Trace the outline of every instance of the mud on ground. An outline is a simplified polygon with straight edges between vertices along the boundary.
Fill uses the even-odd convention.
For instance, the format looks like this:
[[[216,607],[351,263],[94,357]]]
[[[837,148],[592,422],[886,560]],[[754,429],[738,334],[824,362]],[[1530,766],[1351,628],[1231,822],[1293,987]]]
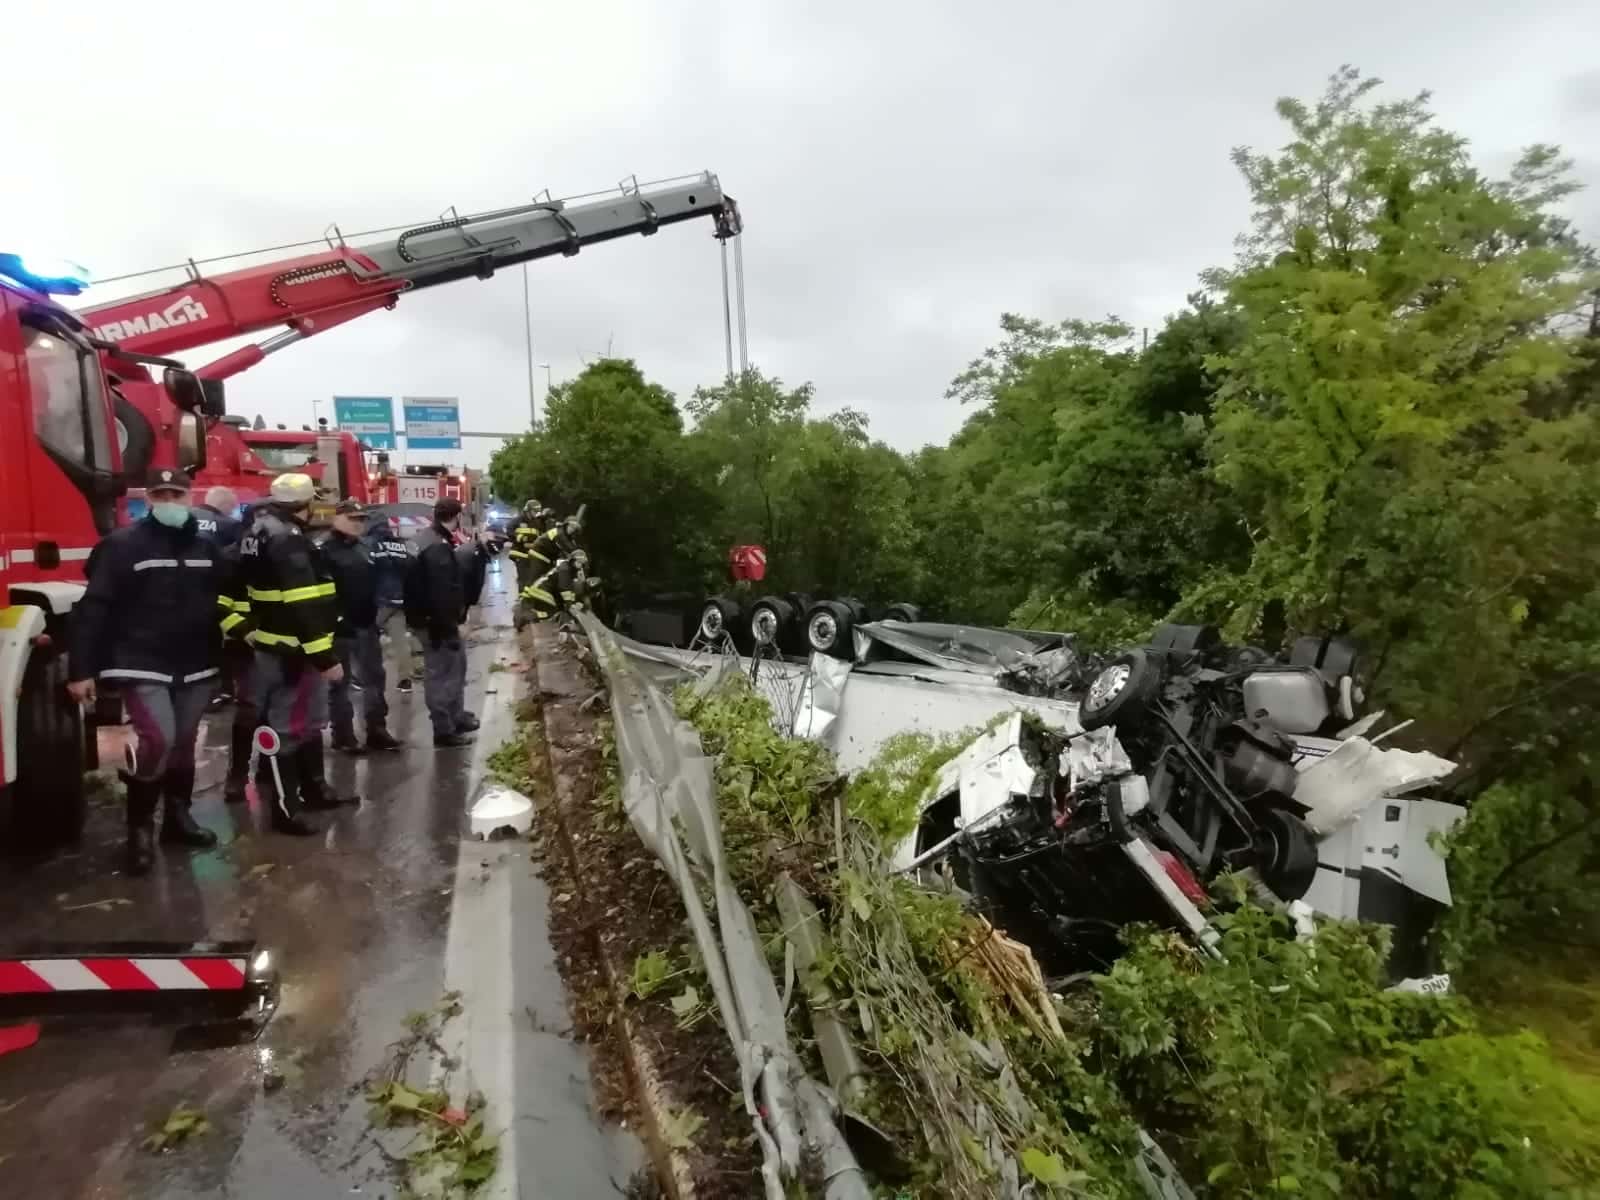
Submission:
[[[714,1005],[705,977],[688,964],[693,940],[674,885],[628,823],[616,793],[607,722],[595,706],[581,707],[601,686],[580,661],[578,645],[537,626],[532,709],[538,726],[531,739],[538,806],[534,849],[552,889],[551,935],[572,1000],[574,1030],[593,1048],[595,1089],[602,1114],[637,1128],[641,1119],[600,952],[608,956],[622,990],[629,989],[638,959],[655,951],[668,955],[674,976],[645,1000],[629,993],[623,1000],[636,1041],[643,1044],[663,1084],[669,1109],[677,1116],[696,1196],[708,1200],[742,1200],[757,1192],[760,1155],[738,1088],[738,1064],[714,1010],[683,1029],[669,1002],[687,986],[695,987],[704,1004]]]

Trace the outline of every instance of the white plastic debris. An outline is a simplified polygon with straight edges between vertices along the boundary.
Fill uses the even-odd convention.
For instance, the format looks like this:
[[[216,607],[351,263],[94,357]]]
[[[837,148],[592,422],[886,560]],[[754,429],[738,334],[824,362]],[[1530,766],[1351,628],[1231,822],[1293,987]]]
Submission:
[[[469,811],[471,835],[480,839],[487,839],[498,830],[509,827],[518,835],[526,835],[532,827],[534,809],[532,800],[519,792],[502,786],[494,786],[486,790]]]
[[[1455,763],[1429,753],[1380,748],[1358,735],[1340,742],[1335,750],[1301,772],[1294,799],[1308,807],[1306,821],[1318,835],[1328,835],[1351,822],[1380,799],[1402,795],[1443,778],[1455,770]]]
[[[1446,972],[1423,977],[1412,977],[1404,979],[1390,987],[1388,991],[1441,995],[1450,994],[1452,990],[1451,976]]]
[[[1131,759],[1116,737],[1113,726],[1105,726],[1075,736],[1069,741],[1063,753],[1063,766],[1068,774],[1069,786],[1072,790],[1110,778],[1114,778],[1130,774],[1133,770]]]

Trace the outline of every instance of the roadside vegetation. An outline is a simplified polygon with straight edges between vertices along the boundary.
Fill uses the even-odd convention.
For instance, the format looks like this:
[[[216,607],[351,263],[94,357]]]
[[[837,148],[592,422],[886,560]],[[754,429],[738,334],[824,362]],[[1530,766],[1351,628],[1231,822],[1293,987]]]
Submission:
[[[1415,723],[1396,740],[1460,760],[1449,794],[1470,812],[1448,844],[1456,902],[1435,944],[1468,1000],[1428,1007],[1378,994],[1359,930],[1319,939],[1315,988],[1299,983],[1306,964],[1263,953],[1228,976],[1186,960],[1181,948],[1146,940],[1098,988],[1098,1004],[1118,1019],[1067,1054],[1126,1116],[1185,1135],[1184,1159],[1224,1195],[1343,1189],[1342,1195],[1520,1195],[1564,1187],[1593,1145],[1572,1139],[1570,1163],[1550,1148],[1565,1119],[1540,1106],[1584,1083],[1592,1104],[1600,1055],[1600,799],[1593,784],[1600,677],[1600,284],[1595,255],[1562,213],[1576,184],[1558,148],[1536,143],[1502,171],[1475,165],[1465,138],[1437,126],[1426,95],[1397,98],[1348,68],[1315,101],[1279,100],[1286,141],[1278,150],[1233,152],[1250,197],[1234,263],[1213,270],[1161,328],[1138,332],[1116,318],[1002,316],[1000,334],[949,386],[971,415],[949,444],[904,454],[871,439],[864,416],[848,409],[817,416],[813,392],[752,371],[677,401],[630,362],[603,360],[553,392],[542,430],[505,446],[491,466],[500,494],[588,506],[593,551],[616,595],[697,591],[721,584],[729,544],[765,544],[774,588],[918,601],[937,617],[1066,629],[1102,645],[1143,637],[1162,618],[1218,623],[1230,637],[1278,649],[1302,632],[1348,632],[1367,648],[1370,702]],[[735,812],[805,822],[821,763],[780,759],[797,776],[763,800],[755,789]],[[1034,1147],[1100,1180],[1107,1146],[1085,1141]],[[1305,1009],[1292,1027],[1269,1026],[1250,998],[1284,985]],[[1228,936],[1263,939],[1262,917],[1243,911]],[[1488,1137],[1499,1121],[1526,1130],[1527,1146]],[[1148,972],[1145,987],[1118,989],[1118,971]]]
[[[1536,1033],[1494,1033],[1464,999],[1385,990],[1386,930],[1354,923],[1328,923],[1309,941],[1296,940],[1285,918],[1246,903],[1243,883],[1224,879],[1216,903],[1224,960],[1213,960],[1177,934],[1130,930],[1127,954],[1112,969],[1052,998],[1019,968],[1014,950],[949,896],[930,893],[884,871],[883,855],[909,823],[944,745],[894,746],[884,763],[847,784],[836,779],[826,751],[775,732],[767,702],[735,679],[700,700],[683,690],[677,704],[717,760],[716,778],[731,867],[779,969],[785,958],[777,891],[784,876],[798,881],[821,911],[825,945],[815,977],[832,997],[823,1011],[845,1023],[866,1067],[867,1083],[849,1107],[887,1133],[896,1151],[867,1165],[887,1195],[992,1196],[1008,1161],[1044,1195],[1140,1196],[1135,1162],[1141,1127],[1155,1137],[1190,1182],[1212,1197],[1540,1197],[1589,1195],[1600,1174],[1600,1094],[1586,1077],[1565,1068]],[[634,993],[642,999],[660,993],[683,1018],[704,1004],[688,964],[661,953],[635,962]],[[789,1012],[796,1044],[810,1046],[812,1010],[798,1001]]]

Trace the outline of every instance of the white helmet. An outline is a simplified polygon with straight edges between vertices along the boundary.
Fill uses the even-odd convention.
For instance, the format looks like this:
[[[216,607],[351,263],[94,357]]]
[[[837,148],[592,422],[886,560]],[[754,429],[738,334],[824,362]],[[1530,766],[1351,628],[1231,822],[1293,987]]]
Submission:
[[[315,486],[313,481],[308,475],[301,473],[285,473],[275,478],[270,487],[270,496],[272,501],[289,506],[298,506],[310,504],[315,496]]]

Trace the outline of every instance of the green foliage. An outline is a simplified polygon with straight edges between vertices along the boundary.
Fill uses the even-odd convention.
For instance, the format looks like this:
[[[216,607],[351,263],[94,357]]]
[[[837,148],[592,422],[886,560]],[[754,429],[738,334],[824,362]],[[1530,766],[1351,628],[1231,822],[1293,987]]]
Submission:
[[[1205,1178],[1219,1198],[1293,1192],[1324,1197],[1576,1196],[1600,1163],[1600,1140],[1592,1123],[1600,1098],[1560,1071],[1536,1036],[1485,1037],[1458,1001],[1382,990],[1380,975],[1385,939],[1373,927],[1331,923],[1310,942],[1295,941],[1281,917],[1245,907],[1223,918],[1222,959],[1209,959],[1170,934],[1136,938],[1129,954],[1098,982],[1101,1010],[1092,1032],[1102,1058],[1141,1123],[1171,1132],[1167,1142],[1191,1179]]]
[[[915,830],[921,805],[941,768],[973,739],[971,734],[957,734],[938,739],[919,733],[900,733],[887,739],[870,764],[851,777],[845,793],[846,810],[852,818],[864,823],[887,849]]]

